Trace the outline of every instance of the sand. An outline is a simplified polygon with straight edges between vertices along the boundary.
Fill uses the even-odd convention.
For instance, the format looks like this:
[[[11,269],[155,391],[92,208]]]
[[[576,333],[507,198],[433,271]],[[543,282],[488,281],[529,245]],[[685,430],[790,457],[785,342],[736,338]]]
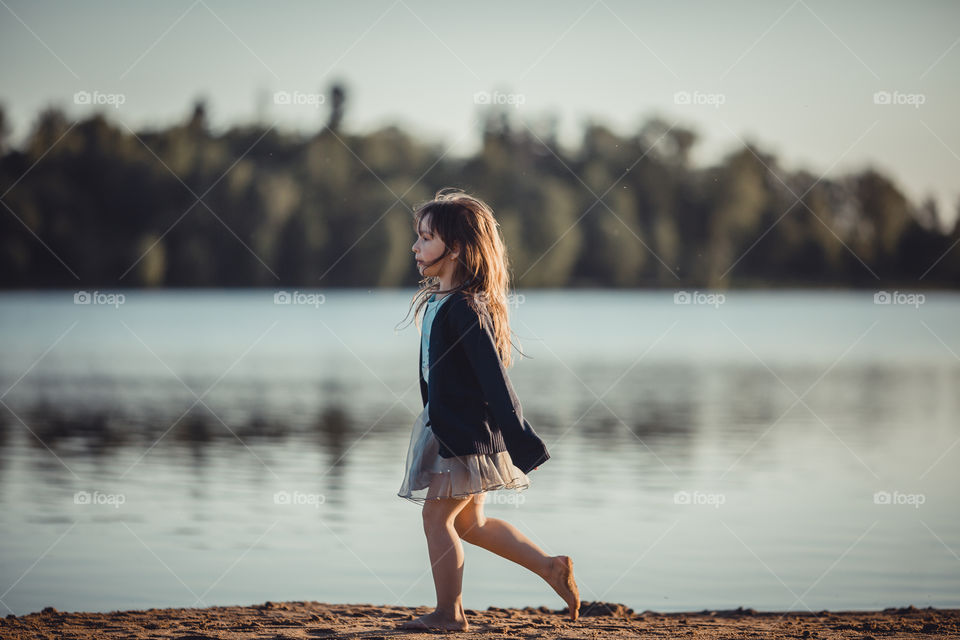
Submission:
[[[566,609],[541,608],[466,610],[471,629],[466,632],[412,632],[393,629],[401,622],[432,611],[432,607],[413,608],[362,604],[331,604],[306,601],[241,606],[134,610],[105,613],[59,612],[51,606],[38,613],[0,618],[0,638],[7,640],[33,639],[166,638],[182,640],[202,640],[218,638],[301,639],[334,638],[421,638],[435,634],[486,639],[529,638],[760,638],[795,638],[881,640],[900,638],[960,638],[960,609],[893,608],[880,611],[758,612],[752,609],[676,613],[638,612],[617,603],[582,602],[579,621],[569,622]]]

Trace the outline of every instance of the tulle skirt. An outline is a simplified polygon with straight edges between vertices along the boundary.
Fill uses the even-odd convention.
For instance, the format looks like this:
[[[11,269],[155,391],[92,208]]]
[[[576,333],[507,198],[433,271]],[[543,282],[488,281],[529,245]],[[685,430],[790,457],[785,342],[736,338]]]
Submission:
[[[439,455],[439,443],[428,422],[428,403],[414,422],[407,454],[403,481],[397,495],[419,504],[427,500],[447,497],[462,498],[494,490],[507,489],[522,491],[530,486],[529,477],[515,465],[507,451],[490,454],[471,454],[446,458]]]

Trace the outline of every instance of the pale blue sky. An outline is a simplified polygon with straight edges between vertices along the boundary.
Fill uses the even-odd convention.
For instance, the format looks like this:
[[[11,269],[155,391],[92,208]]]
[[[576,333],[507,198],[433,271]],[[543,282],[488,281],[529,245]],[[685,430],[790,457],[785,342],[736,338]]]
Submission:
[[[305,131],[326,119],[326,108],[273,104],[273,91],[323,92],[337,78],[350,87],[347,129],[358,131],[396,121],[425,138],[453,145],[452,155],[472,154],[478,143],[476,92],[499,91],[523,97],[516,116],[531,125],[548,112],[559,116],[563,144],[573,145],[587,118],[603,121],[627,134],[653,113],[696,129],[701,136],[696,162],[711,162],[740,145],[738,138],[757,140],[786,166],[830,175],[870,164],[888,172],[914,201],[934,194],[946,220],[953,221],[960,198],[960,2],[860,2],[784,1],[644,3],[622,0],[464,3],[387,0],[372,2],[247,2],[216,0],[166,0],[162,2],[57,2],[0,0],[0,98],[13,122],[15,142],[24,135],[41,107],[55,103],[80,116],[92,107],[73,104],[75,91],[123,94],[124,104],[103,109],[134,128],[184,119],[195,97],[207,97],[214,127],[252,119],[259,111],[268,122]],[[876,91],[922,96],[923,105],[873,103]],[[717,94],[724,104],[676,104],[675,93]]]

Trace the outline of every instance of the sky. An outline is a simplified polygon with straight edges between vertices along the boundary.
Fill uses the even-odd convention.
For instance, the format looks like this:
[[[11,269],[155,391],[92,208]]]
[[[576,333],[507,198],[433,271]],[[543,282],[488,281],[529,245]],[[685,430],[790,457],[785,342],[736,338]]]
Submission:
[[[586,122],[600,122],[627,136],[653,115],[696,131],[700,139],[692,158],[697,165],[711,164],[749,141],[776,155],[783,167],[831,177],[870,166],[887,173],[915,204],[933,196],[947,225],[954,223],[960,201],[960,2],[865,1],[633,2],[628,0],[439,2],[418,0],[259,2],[232,0],[94,1],[0,0],[0,99],[12,124],[14,145],[24,138],[42,108],[58,105],[77,118],[98,110],[136,130],[185,120],[197,98],[204,98],[214,130],[258,119],[287,130],[312,131],[326,121],[330,84],[342,81],[349,91],[344,128],[356,133],[395,123],[458,157],[477,152],[484,99],[497,100],[515,110],[516,121],[532,128],[546,116],[558,117],[561,146],[575,148]]]

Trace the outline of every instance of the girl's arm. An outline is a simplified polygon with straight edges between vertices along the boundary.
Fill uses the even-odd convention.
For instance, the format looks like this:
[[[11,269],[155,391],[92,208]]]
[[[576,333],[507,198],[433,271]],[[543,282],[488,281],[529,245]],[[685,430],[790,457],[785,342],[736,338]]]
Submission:
[[[498,352],[490,327],[481,325],[479,315],[464,301],[457,300],[452,302],[461,302],[450,309],[451,323],[479,382],[485,399],[502,434],[514,464],[526,473],[543,463],[550,457],[543,442],[522,415],[522,409]]]

